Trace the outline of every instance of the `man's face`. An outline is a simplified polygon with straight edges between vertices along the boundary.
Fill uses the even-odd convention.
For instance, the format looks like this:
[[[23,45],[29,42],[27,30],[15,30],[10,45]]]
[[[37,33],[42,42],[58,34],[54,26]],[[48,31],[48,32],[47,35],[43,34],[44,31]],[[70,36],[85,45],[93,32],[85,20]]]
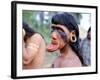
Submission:
[[[51,37],[51,44],[47,46],[47,50],[51,52],[54,51],[58,50],[59,48],[59,50],[63,48],[67,43],[67,41],[69,37],[68,33],[69,34],[68,28],[67,30],[66,27],[62,25],[53,25],[52,28],[53,32],[52,30]],[[66,37],[62,37],[61,34],[62,36],[65,32]],[[65,43],[64,38],[67,38],[65,39],[66,41]]]

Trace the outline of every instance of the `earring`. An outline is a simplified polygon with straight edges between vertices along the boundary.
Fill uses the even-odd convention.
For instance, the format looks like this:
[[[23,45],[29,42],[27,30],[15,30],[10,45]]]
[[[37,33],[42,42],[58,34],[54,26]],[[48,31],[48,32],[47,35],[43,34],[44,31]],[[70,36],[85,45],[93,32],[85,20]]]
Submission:
[[[76,42],[77,38],[76,40],[75,32],[73,31],[72,31],[70,36],[72,36],[70,38],[71,42]]]

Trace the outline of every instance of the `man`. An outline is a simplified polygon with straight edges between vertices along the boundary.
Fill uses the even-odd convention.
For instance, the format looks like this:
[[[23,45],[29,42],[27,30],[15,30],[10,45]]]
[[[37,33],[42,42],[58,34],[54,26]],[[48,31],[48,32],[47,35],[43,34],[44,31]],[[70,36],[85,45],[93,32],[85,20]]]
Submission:
[[[91,64],[91,28],[89,28],[87,33],[87,37],[81,42],[81,54],[83,58],[85,66],[90,66]]]
[[[51,37],[52,39],[51,42],[52,43],[47,46],[47,50],[50,52],[53,52],[59,50],[60,52],[60,56],[57,58],[55,60],[52,65],[53,68],[68,67],[81,67],[83,62],[81,56],[79,54],[79,29],[77,24],[73,16],[68,13],[59,13],[61,14],[57,14],[52,17],[52,27],[51,25],[52,30]]]
[[[42,36],[38,33],[37,33],[32,29],[31,29],[27,23],[23,22],[23,69],[29,69],[42,68],[45,55],[45,46],[46,48],[45,43],[45,42]]]

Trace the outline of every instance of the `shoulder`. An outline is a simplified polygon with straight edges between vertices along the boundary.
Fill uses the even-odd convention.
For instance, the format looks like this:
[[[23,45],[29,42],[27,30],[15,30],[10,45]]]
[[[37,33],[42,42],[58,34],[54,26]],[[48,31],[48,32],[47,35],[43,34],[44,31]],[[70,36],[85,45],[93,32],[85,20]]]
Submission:
[[[88,41],[86,37],[85,40],[84,38],[82,42],[84,43]]]
[[[81,62],[78,57],[73,58],[67,59],[66,60],[64,63],[65,66],[68,67],[78,67],[82,66]]]
[[[82,40],[81,45],[82,46],[86,44],[88,40],[86,39],[88,38],[86,38]]]
[[[43,39],[43,37],[38,33],[36,33],[30,37],[33,39],[33,38],[38,39]]]
[[[27,41],[27,43],[36,43],[34,44],[40,45],[42,41],[43,42],[44,41],[43,37],[38,33],[36,33],[30,37]]]
[[[36,34],[32,35],[30,39],[32,40],[41,41],[43,40],[43,37],[38,33],[34,33]]]

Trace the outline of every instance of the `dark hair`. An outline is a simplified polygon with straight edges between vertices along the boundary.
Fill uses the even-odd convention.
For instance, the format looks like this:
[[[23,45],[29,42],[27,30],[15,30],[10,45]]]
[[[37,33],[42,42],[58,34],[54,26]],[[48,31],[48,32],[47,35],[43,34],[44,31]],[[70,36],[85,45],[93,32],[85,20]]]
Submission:
[[[89,27],[88,32],[88,34],[91,30],[91,27]]]
[[[79,29],[77,23],[72,15],[66,12],[58,14],[57,14],[52,17],[52,22],[51,20],[52,24],[56,24],[57,26],[57,24],[64,25],[70,32],[74,30],[76,35],[77,41],[75,42],[71,42],[69,43],[72,49],[77,55],[81,61],[82,63],[83,64],[84,64],[83,61],[83,59],[80,54],[80,50],[79,39]]]
[[[26,41],[26,40],[36,33],[30,26],[29,28],[29,25],[25,22],[23,22],[23,29],[24,29],[26,33],[24,39],[25,43]]]

